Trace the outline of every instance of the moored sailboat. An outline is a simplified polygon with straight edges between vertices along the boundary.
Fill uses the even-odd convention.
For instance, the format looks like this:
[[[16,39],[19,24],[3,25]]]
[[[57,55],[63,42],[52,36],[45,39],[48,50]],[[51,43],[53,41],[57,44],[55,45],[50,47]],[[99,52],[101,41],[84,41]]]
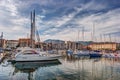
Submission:
[[[29,47],[20,49],[20,52],[16,52],[18,53],[14,56],[15,57],[7,61],[12,62],[30,62],[43,61],[41,62],[46,61],[53,61],[58,59],[61,58],[61,55],[55,54],[49,54],[46,52],[42,52],[39,50],[37,50],[33,47],[35,47],[34,42],[35,44],[35,9],[33,13],[31,13],[31,46]]]
[[[39,62],[48,61],[52,61],[56,60],[62,56],[58,55],[55,54],[53,55],[46,54],[42,54],[38,51],[34,49],[30,48],[26,48],[28,49],[25,49],[15,55],[15,57],[11,60],[8,61],[11,62],[36,62],[41,61]]]

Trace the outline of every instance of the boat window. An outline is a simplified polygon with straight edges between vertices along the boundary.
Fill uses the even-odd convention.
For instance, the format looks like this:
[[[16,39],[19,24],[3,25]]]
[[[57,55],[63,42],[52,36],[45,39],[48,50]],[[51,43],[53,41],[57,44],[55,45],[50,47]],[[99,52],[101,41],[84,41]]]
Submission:
[[[22,50],[17,50],[17,52],[20,52]]]
[[[22,54],[38,54],[36,51],[32,50],[27,50],[22,52],[24,53]]]

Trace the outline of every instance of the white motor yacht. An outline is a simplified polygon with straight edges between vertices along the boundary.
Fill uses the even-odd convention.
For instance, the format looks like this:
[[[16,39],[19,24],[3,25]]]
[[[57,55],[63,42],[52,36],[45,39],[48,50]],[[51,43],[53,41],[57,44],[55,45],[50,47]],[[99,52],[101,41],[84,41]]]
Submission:
[[[53,61],[58,59],[62,56],[57,54],[52,54],[42,53],[34,49],[30,48],[26,49],[24,49],[16,54],[14,58],[8,61],[11,62],[30,62],[43,61],[43,62],[46,61]]]
[[[38,51],[34,49],[35,47],[35,33],[36,35],[38,40],[38,42],[40,42],[39,33],[36,34],[37,29],[36,30],[35,21],[36,23],[35,18],[35,9],[34,12],[31,12],[31,31],[30,35],[31,33],[30,40],[30,47],[33,47],[31,48],[23,48],[25,47],[21,48],[18,48],[13,59],[7,61],[14,62],[29,62],[44,61],[52,61],[60,58],[61,56],[62,55],[52,54],[48,54],[44,52]]]

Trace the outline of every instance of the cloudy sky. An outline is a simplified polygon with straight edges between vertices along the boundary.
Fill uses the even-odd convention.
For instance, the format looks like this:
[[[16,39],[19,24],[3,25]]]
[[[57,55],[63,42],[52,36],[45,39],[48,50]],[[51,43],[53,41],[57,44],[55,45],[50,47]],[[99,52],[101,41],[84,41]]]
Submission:
[[[120,41],[119,39],[120,35],[120,0],[0,0],[0,32],[3,32],[4,34],[4,38],[7,39],[16,39],[28,37],[28,36],[30,33],[30,12],[34,10],[35,8],[36,14],[36,26],[39,31],[40,37],[42,41],[48,39],[52,39],[69,40],[76,41],[74,40],[89,40],[102,41],[107,40],[109,41],[111,37],[112,42],[113,41]],[[83,33],[84,35],[84,39],[83,38]],[[94,34],[94,35],[91,34],[95,33]]]

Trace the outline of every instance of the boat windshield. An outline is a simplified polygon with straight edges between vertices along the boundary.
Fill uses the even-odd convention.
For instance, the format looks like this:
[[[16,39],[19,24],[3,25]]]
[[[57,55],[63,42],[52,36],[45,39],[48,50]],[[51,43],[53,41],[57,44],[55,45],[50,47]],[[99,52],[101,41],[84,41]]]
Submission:
[[[38,54],[36,51],[32,50],[26,50],[22,52],[24,53],[22,54]]]

